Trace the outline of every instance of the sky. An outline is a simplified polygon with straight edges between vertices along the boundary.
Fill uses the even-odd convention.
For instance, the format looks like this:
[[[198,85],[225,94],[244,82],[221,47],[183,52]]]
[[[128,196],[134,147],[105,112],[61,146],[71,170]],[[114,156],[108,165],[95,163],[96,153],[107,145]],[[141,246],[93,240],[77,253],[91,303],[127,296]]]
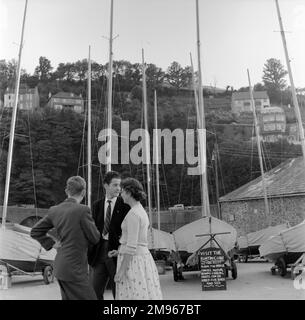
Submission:
[[[199,0],[199,7],[201,54],[203,84],[225,88],[228,84],[236,89],[248,85],[247,70],[249,68],[252,84],[262,81],[263,67],[267,59],[272,58],[280,59],[286,69],[286,64],[276,9],[275,0]],[[47,56],[55,70],[60,62],[73,62],[87,58],[89,44],[91,48],[91,56],[94,61],[104,64],[108,62],[110,19],[110,0],[28,0],[28,4],[21,67],[31,74],[37,65],[40,56]],[[113,43],[113,60],[125,59],[133,63],[141,62],[141,49],[144,48],[146,62],[155,64],[165,71],[173,61],[177,61],[184,67],[190,64],[190,51],[192,54],[195,67],[197,69],[196,28],[196,0],[114,0],[113,36],[116,37]],[[305,0],[279,0],[293,74],[296,87],[305,87]],[[18,57],[18,44],[20,40],[25,0],[0,0],[0,59],[10,60]]]

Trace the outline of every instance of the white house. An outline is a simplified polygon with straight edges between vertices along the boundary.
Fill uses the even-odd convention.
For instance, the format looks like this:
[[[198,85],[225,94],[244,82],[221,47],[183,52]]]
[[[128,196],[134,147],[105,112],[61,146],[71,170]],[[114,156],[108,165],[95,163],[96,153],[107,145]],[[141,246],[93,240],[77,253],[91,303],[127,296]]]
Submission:
[[[248,112],[246,113],[252,112],[251,105],[250,93],[248,92],[233,92],[232,95],[231,101],[231,105],[232,113],[238,115],[241,113]],[[257,92],[253,92],[253,97],[255,102],[255,106],[257,111],[260,111],[266,108],[270,107],[270,101],[266,91],[255,91]]]

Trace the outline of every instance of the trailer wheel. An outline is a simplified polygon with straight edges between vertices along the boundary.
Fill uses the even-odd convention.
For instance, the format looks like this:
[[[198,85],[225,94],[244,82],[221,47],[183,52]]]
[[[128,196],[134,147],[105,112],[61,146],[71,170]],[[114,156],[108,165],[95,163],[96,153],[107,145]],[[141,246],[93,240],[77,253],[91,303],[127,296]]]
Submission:
[[[236,264],[232,259],[231,264],[232,270],[231,268],[232,278],[235,280],[237,277],[237,266]]]
[[[283,258],[279,258],[277,262],[278,270],[280,275],[283,277],[287,274],[287,271],[286,264]]]
[[[50,283],[54,282],[54,278],[53,269],[51,266],[46,266],[43,271],[43,277],[45,284],[50,284]]]

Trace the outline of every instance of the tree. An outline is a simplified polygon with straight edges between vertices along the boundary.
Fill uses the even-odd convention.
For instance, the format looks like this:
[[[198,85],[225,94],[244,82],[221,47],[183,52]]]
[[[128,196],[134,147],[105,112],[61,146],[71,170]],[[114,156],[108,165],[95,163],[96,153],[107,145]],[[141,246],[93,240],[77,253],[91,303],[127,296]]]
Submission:
[[[76,75],[75,72],[75,63],[60,63],[58,66],[56,71],[55,72],[55,78],[58,80],[65,80],[69,82],[73,82],[73,79],[74,81]]]
[[[51,62],[46,57],[42,57],[42,55],[39,59],[39,65],[35,68],[34,75],[38,76],[38,77],[40,81],[45,81],[51,78],[51,72],[53,68],[51,65]]]
[[[166,77],[169,83],[173,86],[178,90],[183,87],[187,87],[191,84],[192,78],[192,74],[191,69],[190,67],[182,68],[182,67],[178,62],[174,61],[169,67],[167,70]]]
[[[148,89],[153,89],[161,85],[163,82],[165,74],[162,70],[162,69],[158,67],[154,64],[148,64],[146,69],[147,85]]]
[[[269,97],[272,102],[277,102],[277,103],[281,102],[281,91],[283,91],[286,87],[286,83],[285,76],[287,75],[287,71],[284,68],[279,59],[272,58],[268,59],[264,66],[262,79],[264,83],[264,85],[268,93]]]
[[[265,91],[266,90],[265,86],[261,83],[257,83],[255,84],[253,89],[255,90],[253,91]]]

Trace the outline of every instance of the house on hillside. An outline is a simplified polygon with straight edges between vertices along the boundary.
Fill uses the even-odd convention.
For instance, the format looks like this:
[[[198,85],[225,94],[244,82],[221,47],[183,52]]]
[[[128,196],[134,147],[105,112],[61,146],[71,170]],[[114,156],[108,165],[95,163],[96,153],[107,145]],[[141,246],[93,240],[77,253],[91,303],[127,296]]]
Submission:
[[[252,112],[251,105],[250,93],[248,92],[233,92],[232,94],[231,103],[231,107],[232,113],[238,116],[242,113],[248,112],[246,113],[248,113]],[[253,97],[255,102],[255,106],[257,111],[260,111],[265,108],[270,107],[270,101],[266,91],[255,91],[257,92],[253,92]]]
[[[261,110],[260,115],[260,122],[259,120],[260,127],[260,131],[262,138],[264,142],[276,142],[280,140],[285,138],[286,134],[286,118],[284,110],[282,108],[273,106],[275,107],[268,107]]]
[[[21,110],[33,110],[39,108],[39,100],[40,102],[39,96],[38,89],[36,86],[35,88],[21,87],[19,90],[18,109]],[[4,95],[4,108],[13,108],[15,101],[15,94],[14,89],[10,88],[7,88]]]
[[[81,96],[82,95],[78,96],[73,93],[69,92],[61,92],[49,97],[49,100],[47,104],[48,107],[53,108],[59,110],[65,109],[69,109],[77,113],[83,113],[84,111],[84,101]]]
[[[288,221],[291,226],[295,225],[301,222],[305,219],[305,169],[303,159],[304,158],[300,157],[287,160],[271,170],[265,173],[265,179],[270,213],[269,217],[265,212],[264,198],[261,177],[251,181],[230,193],[220,198],[221,214],[222,219],[232,225],[237,229],[239,234],[245,234],[256,231],[271,226],[277,225]]]

